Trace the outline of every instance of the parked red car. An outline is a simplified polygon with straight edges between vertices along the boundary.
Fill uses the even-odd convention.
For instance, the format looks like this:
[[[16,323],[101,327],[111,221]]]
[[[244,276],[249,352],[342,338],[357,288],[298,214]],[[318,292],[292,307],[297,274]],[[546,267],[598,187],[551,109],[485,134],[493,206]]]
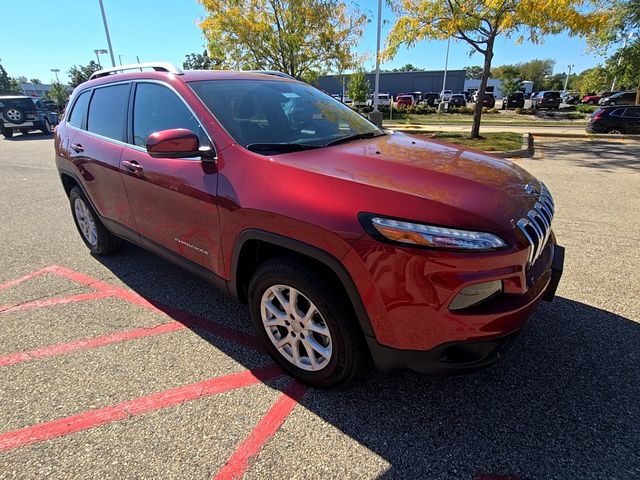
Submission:
[[[134,71],[141,66],[125,66],[98,72],[74,90],[67,114],[55,133],[56,164],[80,235],[93,255],[114,253],[124,238],[188,269],[248,303],[257,334],[276,361],[293,376],[309,384],[326,387],[350,380],[370,357],[381,371],[407,369],[429,373],[456,373],[476,370],[502,358],[541,299],[552,299],[562,270],[563,254],[550,229],[555,206],[547,187],[512,162],[425,138],[382,130],[338,101],[305,83],[265,74],[243,72],[183,71],[166,64],[154,64],[152,72]]]
[[[402,106],[410,106],[414,105],[415,101],[414,97],[412,95],[406,94],[402,94],[396,97],[396,105],[397,107]]]
[[[586,95],[582,98],[581,102],[584,104],[595,105],[597,105],[601,99],[601,98],[608,97],[619,92],[601,92],[600,94],[596,94]]]

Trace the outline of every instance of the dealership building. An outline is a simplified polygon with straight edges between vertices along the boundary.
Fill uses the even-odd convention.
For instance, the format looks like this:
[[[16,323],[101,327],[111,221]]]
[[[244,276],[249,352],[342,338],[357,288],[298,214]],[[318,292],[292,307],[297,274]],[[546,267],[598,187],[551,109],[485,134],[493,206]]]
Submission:
[[[418,91],[423,93],[432,92],[440,92],[443,88],[444,70],[435,70],[431,71],[393,72],[380,73],[379,93],[388,93],[395,96],[401,93],[414,92]],[[342,94],[347,88],[349,74],[342,75],[327,75],[319,77],[315,83],[321,89],[331,94]],[[465,70],[448,70],[446,74],[446,81],[445,90],[451,90],[455,93],[463,91],[465,83]],[[375,73],[368,73],[367,77],[372,93],[375,85]]]

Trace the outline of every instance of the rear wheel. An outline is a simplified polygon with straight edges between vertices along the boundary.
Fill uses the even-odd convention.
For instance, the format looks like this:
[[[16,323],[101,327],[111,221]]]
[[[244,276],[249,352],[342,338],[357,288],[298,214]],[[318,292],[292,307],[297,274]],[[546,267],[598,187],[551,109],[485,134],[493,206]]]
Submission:
[[[618,135],[626,133],[624,131],[624,130],[618,127],[614,127],[607,130],[606,133],[611,134],[616,134]]]
[[[2,134],[5,138],[12,138],[13,136],[13,130],[8,128],[4,128],[0,130]]]
[[[50,135],[51,133],[51,125],[49,119],[45,118],[42,128],[40,129],[42,133],[43,133],[46,135]]]
[[[292,257],[277,257],[262,264],[255,272],[249,286],[249,302],[252,318],[259,337],[269,353],[281,367],[298,380],[316,387],[330,387],[350,381],[357,373],[364,357],[361,334],[353,319],[345,299],[333,286],[329,280],[318,275],[318,271]]]
[[[92,253],[96,255],[106,255],[118,249],[121,245],[121,240],[109,232],[104,226],[96,214],[80,188],[76,186],[72,188],[69,197],[73,217],[77,228],[84,242]]]

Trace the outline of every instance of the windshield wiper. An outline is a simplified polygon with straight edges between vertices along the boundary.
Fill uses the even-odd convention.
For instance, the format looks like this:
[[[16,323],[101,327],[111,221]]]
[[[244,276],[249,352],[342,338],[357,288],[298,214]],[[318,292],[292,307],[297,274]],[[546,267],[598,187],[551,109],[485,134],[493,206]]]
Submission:
[[[273,151],[283,153],[294,152],[298,151],[316,149],[321,147],[313,145],[294,143],[253,143],[246,146],[248,150],[257,152],[266,151]]]
[[[384,133],[378,134],[374,132],[365,132],[367,133],[362,133],[341,137],[331,141],[324,145],[326,147],[339,144],[344,143],[355,140],[370,138],[385,135]]]

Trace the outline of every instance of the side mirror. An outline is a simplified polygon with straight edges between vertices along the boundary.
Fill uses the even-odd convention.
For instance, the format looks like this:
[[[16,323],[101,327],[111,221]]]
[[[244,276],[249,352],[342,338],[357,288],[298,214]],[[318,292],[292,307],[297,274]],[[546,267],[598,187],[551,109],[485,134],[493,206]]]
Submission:
[[[199,139],[197,135],[187,129],[178,128],[155,132],[148,136],[146,140],[146,149],[148,154],[155,158],[177,158],[200,157],[204,160],[214,158],[209,147],[200,148]]]

